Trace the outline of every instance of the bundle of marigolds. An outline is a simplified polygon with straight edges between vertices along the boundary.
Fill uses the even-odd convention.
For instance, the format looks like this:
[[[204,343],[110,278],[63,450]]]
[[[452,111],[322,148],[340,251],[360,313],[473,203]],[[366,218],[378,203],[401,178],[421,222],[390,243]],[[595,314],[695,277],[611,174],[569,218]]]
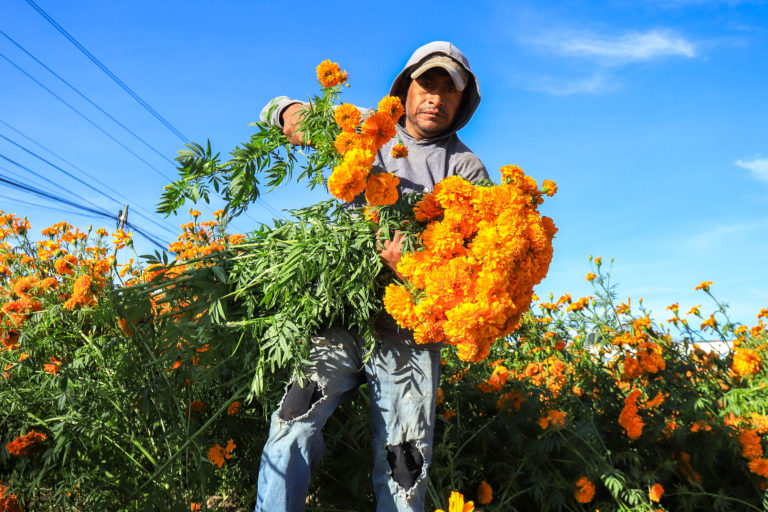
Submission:
[[[383,303],[402,328],[413,329],[417,343],[443,342],[457,346],[459,358],[477,363],[486,357],[493,342],[513,331],[532,300],[534,286],[544,278],[552,257],[552,240],[557,230],[551,218],[538,214],[537,207],[542,201],[542,193],[552,197],[556,191],[555,183],[545,180],[542,189],[517,166],[506,166],[501,169],[503,184],[487,187],[474,185],[459,176],[451,176],[442,181],[417,204],[414,212],[416,220],[429,223],[419,237],[424,249],[404,255],[397,269],[407,280],[405,284],[392,284],[387,287]]]

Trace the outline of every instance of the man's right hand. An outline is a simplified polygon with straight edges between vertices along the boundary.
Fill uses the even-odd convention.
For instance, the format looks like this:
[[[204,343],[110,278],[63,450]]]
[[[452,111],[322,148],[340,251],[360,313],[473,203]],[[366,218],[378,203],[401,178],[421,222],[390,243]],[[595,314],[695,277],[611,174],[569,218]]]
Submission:
[[[299,128],[299,124],[302,119],[302,113],[307,109],[302,103],[294,103],[285,108],[281,114],[283,129],[283,133],[288,139],[291,144],[296,145],[311,145],[310,141],[305,142],[303,139],[303,135]]]

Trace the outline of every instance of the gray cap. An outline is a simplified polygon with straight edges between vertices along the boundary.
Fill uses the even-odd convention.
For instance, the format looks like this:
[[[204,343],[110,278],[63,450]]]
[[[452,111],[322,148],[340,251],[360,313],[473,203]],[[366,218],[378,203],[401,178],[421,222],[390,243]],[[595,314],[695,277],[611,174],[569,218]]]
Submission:
[[[440,67],[449,73],[456,87],[459,91],[463,91],[466,86],[468,75],[467,71],[457,62],[450,57],[439,54],[433,54],[414,69],[410,76],[413,80],[417,78],[427,71],[436,67]]]

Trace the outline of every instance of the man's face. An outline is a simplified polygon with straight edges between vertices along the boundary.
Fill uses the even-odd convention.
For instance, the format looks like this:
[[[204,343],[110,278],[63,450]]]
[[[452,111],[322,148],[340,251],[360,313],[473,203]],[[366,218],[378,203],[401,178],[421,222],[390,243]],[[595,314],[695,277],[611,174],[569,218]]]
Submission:
[[[462,91],[458,90],[448,72],[441,68],[433,68],[411,81],[407,94],[405,107],[406,113],[406,129],[415,139],[420,139],[438,136],[450,127],[457,112],[462,98]]]

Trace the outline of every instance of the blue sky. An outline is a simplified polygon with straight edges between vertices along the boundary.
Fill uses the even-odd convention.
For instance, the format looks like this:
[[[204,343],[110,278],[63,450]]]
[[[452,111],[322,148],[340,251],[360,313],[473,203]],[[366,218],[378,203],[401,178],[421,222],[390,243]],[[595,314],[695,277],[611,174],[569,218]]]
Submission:
[[[753,326],[756,314],[768,305],[768,122],[768,6],[766,2],[689,0],[524,2],[389,2],[372,7],[366,2],[293,2],[290,7],[276,2],[140,1],[125,2],[36,0],[36,4],[189,140],[203,142],[208,138],[223,155],[249,136],[262,106],[275,95],[305,98],[317,91],[314,67],[325,58],[337,61],[351,76],[344,100],[364,106],[376,105],[414,48],[432,40],[450,40],[467,55],[480,83],[483,99],[476,116],[459,134],[497,179],[501,165],[518,164],[537,180],[554,179],[561,190],[541,207],[559,227],[550,274],[537,288],[539,295],[570,293],[575,297],[592,293],[585,279],[591,255],[615,260],[612,273],[620,300],[643,298],[658,320],[670,318],[666,306],[678,300],[683,313],[696,304],[711,311],[709,299],[693,288],[702,281],[714,281],[713,293],[730,306],[732,319]],[[184,216],[164,220],[150,213],[175,171],[171,162],[183,141],[133,100],[24,0],[5,0],[0,23],[3,32],[152,146],[142,144],[45,70],[5,36],[0,38],[0,133],[115,197],[131,203],[131,220],[166,241],[174,240],[173,227],[189,219]],[[0,138],[0,153],[56,183],[56,188],[1,158],[0,174],[88,205],[87,201],[114,213],[121,207]],[[37,231],[62,219],[81,227],[115,225],[0,185],[0,210],[28,216]],[[297,208],[325,198],[325,193],[291,185],[263,197],[273,209]],[[235,231],[246,231],[273,218],[268,209],[258,203],[232,225]],[[13,66],[9,59],[135,153],[118,145]],[[48,149],[89,174],[85,176],[49,154]],[[160,225],[135,215],[139,207]],[[137,239],[142,253],[154,250]]]

